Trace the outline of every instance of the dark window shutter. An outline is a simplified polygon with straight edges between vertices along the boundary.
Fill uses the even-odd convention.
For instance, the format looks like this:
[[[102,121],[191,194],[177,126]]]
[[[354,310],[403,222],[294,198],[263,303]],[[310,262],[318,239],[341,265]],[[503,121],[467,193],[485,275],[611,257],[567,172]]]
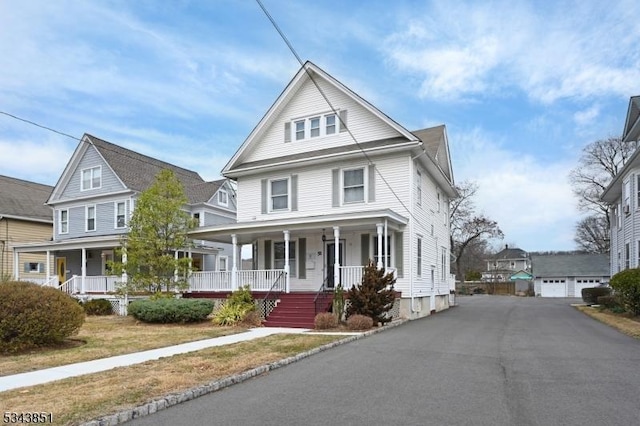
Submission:
[[[264,243],[264,269],[271,269],[271,240],[265,240]]]
[[[395,267],[397,271],[397,278],[403,278],[403,232],[395,232],[395,257],[394,255],[395,261]]]
[[[347,110],[341,110],[339,111],[340,125],[340,132],[344,132],[347,131]]]
[[[368,168],[368,202],[375,202],[375,168],[375,164],[371,164]]]
[[[291,142],[291,124],[290,122],[286,122],[284,126],[284,142],[286,143]]]
[[[306,248],[306,238],[299,238],[298,241],[298,278],[302,279],[306,279],[306,255],[307,257]]]
[[[364,266],[368,265],[369,260],[370,258],[369,254],[370,250],[369,246],[370,240],[370,234],[361,234],[361,264]]]
[[[332,169],[332,207],[339,207],[340,203],[340,175],[339,177],[340,169]]]
[[[262,179],[261,182],[261,210],[262,214],[266,214],[267,212],[267,179]]]
[[[298,209],[298,175],[292,175],[291,178],[291,210],[293,211],[297,211]]]

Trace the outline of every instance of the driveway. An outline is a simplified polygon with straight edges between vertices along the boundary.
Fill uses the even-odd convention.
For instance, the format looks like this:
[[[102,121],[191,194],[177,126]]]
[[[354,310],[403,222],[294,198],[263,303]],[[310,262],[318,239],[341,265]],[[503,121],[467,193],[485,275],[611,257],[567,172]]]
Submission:
[[[134,425],[382,425],[599,425],[640,425],[640,343],[582,314],[569,305],[577,299],[551,299],[477,295],[470,297],[459,297],[457,307],[318,354],[266,375],[134,421]]]

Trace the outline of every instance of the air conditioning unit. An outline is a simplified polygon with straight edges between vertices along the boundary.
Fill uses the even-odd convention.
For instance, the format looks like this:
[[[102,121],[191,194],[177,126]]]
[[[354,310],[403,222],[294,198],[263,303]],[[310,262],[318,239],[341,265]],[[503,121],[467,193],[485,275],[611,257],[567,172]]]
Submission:
[[[630,209],[629,205],[624,205],[623,210],[623,211],[625,214],[629,214],[630,213]]]

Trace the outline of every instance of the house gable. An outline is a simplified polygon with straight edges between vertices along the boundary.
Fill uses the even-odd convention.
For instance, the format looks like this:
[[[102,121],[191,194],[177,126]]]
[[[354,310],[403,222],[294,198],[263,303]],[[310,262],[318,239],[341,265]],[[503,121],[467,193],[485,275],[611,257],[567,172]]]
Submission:
[[[363,99],[313,64],[307,61],[222,171],[225,176],[245,163],[268,162],[272,159],[294,155],[301,155],[344,146],[383,140],[395,140],[399,143],[418,140],[415,136]],[[299,123],[303,123],[302,139],[298,140]],[[327,104],[327,99],[331,100],[331,105]],[[327,121],[330,115],[333,121]],[[315,131],[317,136],[311,133]]]
[[[623,131],[623,139],[625,142],[636,141],[640,138],[640,96],[635,96],[630,98],[630,100],[626,119],[625,124]]]

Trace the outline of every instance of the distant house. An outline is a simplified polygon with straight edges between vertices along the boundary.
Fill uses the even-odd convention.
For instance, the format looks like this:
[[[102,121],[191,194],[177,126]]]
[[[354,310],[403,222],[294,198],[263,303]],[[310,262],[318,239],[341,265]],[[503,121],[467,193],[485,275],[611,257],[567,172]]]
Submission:
[[[532,255],[532,272],[534,276],[534,290],[536,295],[544,297],[581,297],[582,288],[595,287],[605,284],[609,281],[609,260],[607,254],[546,254],[544,255]]]
[[[128,222],[134,210],[137,197],[154,182],[156,175],[163,169],[172,170],[184,188],[189,203],[184,207],[196,219],[201,227],[236,222],[236,205],[235,190],[226,179],[208,182],[202,179],[198,173],[158,160],[103,140],[85,133],[46,202],[49,210],[49,223],[53,222],[53,241],[25,244],[15,247],[16,257],[25,258],[33,253],[44,253],[55,258],[55,275],[51,277],[71,293],[102,293],[114,291],[116,282],[122,279],[110,272],[109,265],[128,230]],[[233,255],[228,246],[197,240],[195,246],[187,251],[178,251],[176,256],[189,256],[196,271],[228,270],[229,260]]]
[[[610,221],[610,272],[612,276],[624,269],[640,267],[640,150],[636,150],[602,194],[601,199],[611,206]],[[622,138],[624,142],[635,143],[636,147],[640,138],[640,96],[633,96],[630,100]]]
[[[255,291],[279,290],[284,293],[267,324],[291,324],[272,320],[280,310],[283,317],[295,315],[285,313],[286,294],[297,293],[298,298],[309,297],[312,302],[315,295],[340,284],[347,289],[361,282],[363,267],[371,259],[377,266],[395,274],[397,278],[395,288],[399,293],[398,314],[407,318],[416,318],[448,307],[450,290],[455,284],[449,269],[450,252],[449,199],[456,197],[446,129],[443,125],[415,131],[408,130],[311,62],[307,62],[301,68],[224,168],[222,174],[238,183],[238,223],[209,227],[193,232],[194,238],[253,246],[253,271],[244,271],[233,286],[250,283]],[[312,309],[305,323],[313,325],[314,313]],[[239,262],[233,260],[232,270],[237,271]],[[268,277],[266,284],[257,277]]]
[[[505,248],[487,260],[487,269],[482,274],[482,281],[508,281],[518,279],[523,279],[523,277],[528,277],[527,273],[531,271],[531,261],[527,252],[522,249],[505,245]]]
[[[0,175],[0,279],[5,279],[16,276],[16,269],[24,279],[39,282],[46,280],[46,270],[51,268],[51,260],[47,261],[47,256],[43,254],[34,254],[26,255],[14,263],[13,249],[15,245],[31,242],[47,242],[51,240],[53,232],[53,223],[51,207],[44,205],[54,187]]]

